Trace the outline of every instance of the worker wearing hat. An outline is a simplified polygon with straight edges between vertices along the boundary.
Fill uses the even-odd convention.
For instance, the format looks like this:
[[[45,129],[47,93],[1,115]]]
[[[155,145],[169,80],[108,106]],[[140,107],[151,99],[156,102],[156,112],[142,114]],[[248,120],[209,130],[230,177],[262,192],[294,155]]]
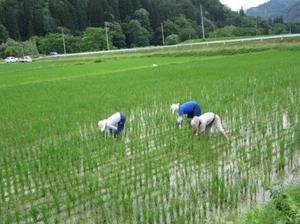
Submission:
[[[116,137],[120,135],[121,135],[125,125],[126,119],[125,115],[121,112],[116,112],[116,113],[112,115],[108,118],[103,120],[101,120],[98,122],[98,126],[101,132],[105,132],[110,134]]]
[[[187,115],[188,123],[190,123],[191,119],[195,116],[200,116],[201,114],[201,109],[199,105],[196,101],[188,101],[180,105],[179,103],[173,104],[172,104],[170,108],[173,114],[176,112],[178,112],[177,124],[180,128],[182,123],[182,122],[184,114],[185,115]]]
[[[195,132],[196,136],[203,135],[209,135],[211,128],[213,125],[222,133],[225,138],[228,138],[227,134],[226,134],[222,125],[220,117],[218,115],[211,112],[206,112],[208,113],[205,113],[200,116],[195,116],[191,121],[191,125]]]

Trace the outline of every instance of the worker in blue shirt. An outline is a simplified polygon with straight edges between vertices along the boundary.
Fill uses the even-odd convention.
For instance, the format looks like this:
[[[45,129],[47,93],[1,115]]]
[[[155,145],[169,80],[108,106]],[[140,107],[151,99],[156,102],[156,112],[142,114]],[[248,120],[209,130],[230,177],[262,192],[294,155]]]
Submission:
[[[172,103],[170,110],[171,108],[172,113],[178,112],[177,124],[180,128],[181,127],[184,114],[185,115],[187,115],[188,123],[190,123],[190,122],[194,116],[200,116],[201,114],[201,109],[199,104],[195,101],[188,101],[180,105],[179,103],[173,104]]]

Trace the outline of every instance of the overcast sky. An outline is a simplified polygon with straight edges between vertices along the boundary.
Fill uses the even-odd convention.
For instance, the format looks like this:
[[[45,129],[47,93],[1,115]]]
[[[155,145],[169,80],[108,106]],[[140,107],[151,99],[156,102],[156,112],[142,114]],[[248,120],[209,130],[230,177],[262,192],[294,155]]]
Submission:
[[[245,10],[246,9],[257,6],[270,0],[220,0],[220,2],[229,7],[234,11],[238,11],[242,6]]]

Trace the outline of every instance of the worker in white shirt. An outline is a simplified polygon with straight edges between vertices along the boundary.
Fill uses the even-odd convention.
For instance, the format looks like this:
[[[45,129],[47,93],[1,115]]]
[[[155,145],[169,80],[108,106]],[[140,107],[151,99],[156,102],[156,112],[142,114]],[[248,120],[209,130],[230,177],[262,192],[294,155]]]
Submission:
[[[116,113],[112,115],[108,118],[103,120],[101,120],[98,122],[98,126],[101,131],[101,132],[105,132],[112,135],[112,136],[116,137],[120,135],[121,135],[125,125],[126,119],[125,115],[121,112],[116,112]]]
[[[227,140],[228,137],[222,125],[220,117],[218,115],[211,112],[206,112],[208,113],[205,113],[200,116],[195,116],[191,121],[191,125],[194,130],[194,132],[196,136],[203,135],[209,135],[211,128],[214,125],[223,135]]]
[[[187,117],[188,123],[190,123],[190,122],[194,116],[200,116],[201,114],[201,109],[199,104],[195,101],[188,101],[180,105],[179,103],[173,104],[172,104],[170,108],[173,114],[176,112],[178,112],[178,117],[176,122],[179,127],[181,127],[183,118],[185,114]]]

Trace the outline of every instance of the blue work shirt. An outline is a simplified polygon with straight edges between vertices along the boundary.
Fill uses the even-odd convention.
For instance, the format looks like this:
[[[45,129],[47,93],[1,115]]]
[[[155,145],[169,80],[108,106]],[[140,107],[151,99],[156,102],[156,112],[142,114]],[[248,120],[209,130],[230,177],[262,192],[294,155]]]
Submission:
[[[200,116],[201,114],[201,109],[199,105],[196,101],[188,101],[179,106],[178,115],[181,117],[186,114],[188,118],[193,118],[195,116]]]

